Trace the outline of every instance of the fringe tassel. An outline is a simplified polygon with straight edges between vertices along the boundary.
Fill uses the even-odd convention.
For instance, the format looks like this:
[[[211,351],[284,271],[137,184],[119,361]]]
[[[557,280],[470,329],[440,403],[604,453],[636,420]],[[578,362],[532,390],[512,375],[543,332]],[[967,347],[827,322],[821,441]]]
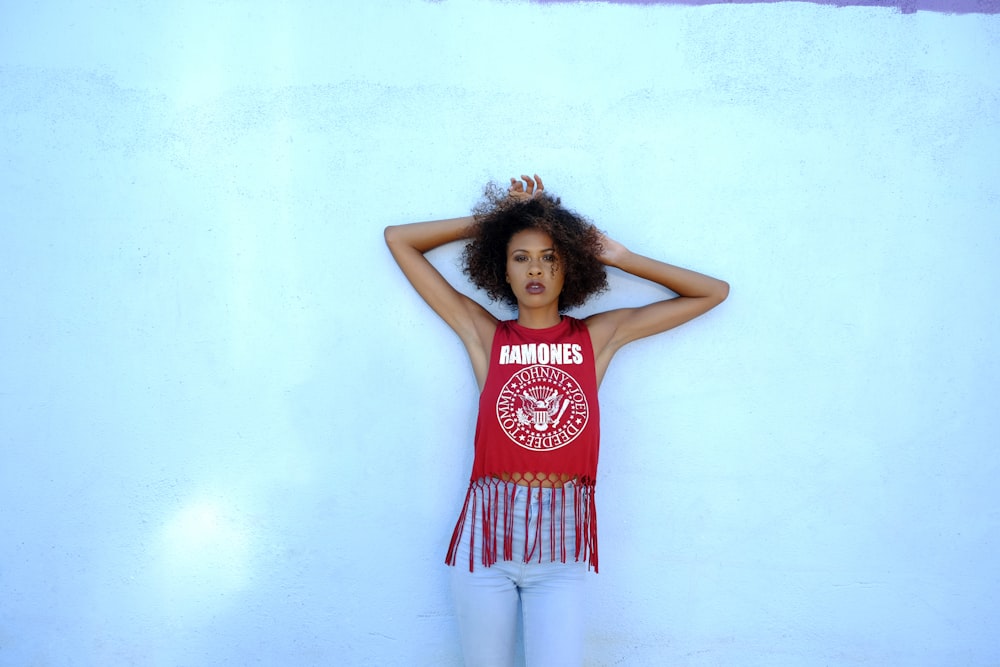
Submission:
[[[565,522],[566,500],[566,492],[564,486],[560,491],[560,521],[561,529],[559,542],[560,546],[560,559],[562,562],[566,562],[566,537]]]
[[[453,532],[445,562],[452,566],[457,564],[458,547],[463,538],[467,521],[471,524],[468,537],[469,551],[469,571],[475,571],[475,547],[478,538],[481,549],[481,566],[490,567],[500,558],[506,561],[513,560],[513,543],[517,518],[513,509],[517,493],[527,493],[524,516],[524,562],[533,561],[537,550],[537,562],[543,562],[543,531],[547,522],[550,561],[567,562],[568,548],[566,536],[567,486],[553,488],[521,486],[494,478],[483,478],[471,482],[457,523]],[[598,572],[597,523],[595,487],[591,478],[582,478],[573,483],[574,539],[573,549],[575,561],[587,561],[590,568]],[[533,513],[536,518],[534,528],[529,535]],[[498,542],[498,535],[502,535],[502,550]],[[477,523],[481,528],[477,536]]]
[[[504,484],[504,506],[503,510],[505,519],[504,524],[504,560],[513,560],[514,514],[512,507],[515,500],[515,495],[517,490],[515,485]]]
[[[455,566],[457,559],[457,547],[462,535],[464,527],[464,518],[467,514],[469,507],[469,503],[471,496],[471,487],[469,492],[467,492],[466,498],[461,512],[459,521],[455,528],[450,543],[448,552],[446,558],[446,564],[450,566]],[[472,565],[470,557],[470,572]]]

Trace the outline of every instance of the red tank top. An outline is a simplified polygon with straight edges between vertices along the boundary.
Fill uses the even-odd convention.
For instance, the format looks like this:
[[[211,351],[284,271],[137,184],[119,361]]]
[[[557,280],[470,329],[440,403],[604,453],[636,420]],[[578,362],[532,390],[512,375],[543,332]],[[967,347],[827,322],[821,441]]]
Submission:
[[[480,397],[473,467],[465,504],[453,534],[446,563],[456,565],[456,551],[470,511],[479,519],[470,523],[470,546],[480,539],[483,566],[491,566],[500,555],[505,561],[514,559],[509,538],[504,540],[502,554],[498,553],[496,527],[501,517],[506,526],[521,525],[510,516],[510,497],[498,491],[510,481],[534,489],[572,489],[575,523],[572,542],[576,560],[585,559],[596,572],[598,565],[595,498],[594,493],[599,452],[600,424],[595,359],[590,337],[584,321],[565,316],[554,328],[530,329],[511,321],[499,322],[494,336],[486,382]],[[556,511],[554,502],[539,503],[544,512],[549,504],[549,531],[566,536],[566,525],[556,525],[564,513]],[[567,548],[556,548],[554,539],[549,559],[566,559]],[[470,555],[470,571],[475,566]]]

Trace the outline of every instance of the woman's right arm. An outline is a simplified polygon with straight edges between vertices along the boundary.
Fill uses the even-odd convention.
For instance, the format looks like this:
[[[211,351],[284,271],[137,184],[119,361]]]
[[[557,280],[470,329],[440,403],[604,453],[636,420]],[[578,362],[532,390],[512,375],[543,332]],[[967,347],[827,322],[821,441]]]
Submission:
[[[482,306],[453,287],[425,257],[425,253],[442,245],[467,238],[473,221],[472,216],[450,219],[415,223],[386,227],[384,234],[386,243],[395,260],[411,284],[425,301],[460,337],[469,353],[480,388],[485,381],[490,349],[497,320]]]

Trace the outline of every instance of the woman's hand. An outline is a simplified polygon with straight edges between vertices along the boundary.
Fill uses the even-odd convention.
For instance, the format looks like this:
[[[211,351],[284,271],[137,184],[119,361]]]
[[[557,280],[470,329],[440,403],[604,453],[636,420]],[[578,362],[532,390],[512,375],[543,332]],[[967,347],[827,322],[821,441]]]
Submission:
[[[540,177],[536,173],[533,179],[526,175],[522,175],[521,180],[511,177],[511,184],[508,190],[508,196],[512,199],[518,201],[528,200],[544,191],[544,186]]]
[[[625,246],[609,237],[605,234],[601,232],[600,239],[602,250],[598,258],[603,264],[611,266],[617,266],[631,253]]]

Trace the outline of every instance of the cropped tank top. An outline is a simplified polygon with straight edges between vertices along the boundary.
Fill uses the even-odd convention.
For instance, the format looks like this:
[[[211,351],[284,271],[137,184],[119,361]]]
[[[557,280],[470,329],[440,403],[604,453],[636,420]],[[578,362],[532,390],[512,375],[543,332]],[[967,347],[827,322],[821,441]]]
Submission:
[[[456,565],[459,540],[468,539],[471,547],[479,539],[482,566],[490,567],[499,558],[514,560],[511,532],[529,523],[513,517],[511,483],[525,487],[538,498],[526,504],[529,511],[538,513],[531,525],[548,532],[550,549],[531,550],[531,557],[565,561],[568,553],[598,569],[595,487],[599,451],[600,425],[595,359],[588,329],[583,321],[564,316],[558,325],[543,329],[529,329],[512,320],[498,323],[491,350],[487,377],[480,399],[475,436],[473,468],[463,510],[454,531],[445,562]],[[572,512],[561,511],[559,503],[573,502]],[[563,516],[573,516],[575,525],[567,527]],[[470,571],[474,569],[474,549],[470,548]],[[528,539],[521,558],[528,561]],[[504,544],[497,545],[498,533]]]

